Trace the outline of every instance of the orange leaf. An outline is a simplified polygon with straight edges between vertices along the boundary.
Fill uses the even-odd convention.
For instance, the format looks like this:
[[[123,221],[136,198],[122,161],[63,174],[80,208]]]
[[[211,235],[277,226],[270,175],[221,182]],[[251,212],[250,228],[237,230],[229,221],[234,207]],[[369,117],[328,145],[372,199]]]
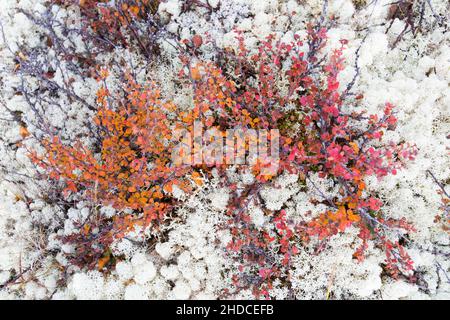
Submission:
[[[30,135],[30,134],[28,130],[25,126],[21,126],[19,131],[21,136],[23,137],[21,138],[25,138]]]
[[[198,172],[194,171],[191,176],[194,182],[199,186],[203,185],[203,180],[201,176]]]
[[[201,78],[201,76],[198,66],[195,66],[191,67],[191,75],[194,80],[200,80]]]
[[[98,264],[98,270],[102,270],[105,266],[110,260],[110,258],[109,254],[99,259]]]
[[[352,148],[356,155],[357,154],[359,153],[359,148],[357,144],[358,143],[352,142],[349,143],[349,144]]]
[[[169,184],[165,184],[163,188],[163,190],[167,193],[172,193],[173,188],[171,187],[173,187],[171,183],[167,183]]]
[[[347,210],[348,219],[353,222],[358,222],[360,220],[360,216],[358,215],[353,214],[353,211],[351,210]]]

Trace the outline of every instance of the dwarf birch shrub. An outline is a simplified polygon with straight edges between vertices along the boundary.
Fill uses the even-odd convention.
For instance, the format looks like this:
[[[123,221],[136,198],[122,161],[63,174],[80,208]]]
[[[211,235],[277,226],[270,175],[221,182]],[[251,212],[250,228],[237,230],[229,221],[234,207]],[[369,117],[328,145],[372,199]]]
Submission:
[[[287,280],[291,257],[301,250],[301,245],[314,237],[325,240],[353,225],[360,229],[359,237],[363,240],[362,246],[355,251],[355,259],[362,260],[368,241],[373,240],[386,252],[385,270],[396,277],[402,274],[410,275],[413,268],[411,260],[401,244],[401,232],[411,232],[415,229],[404,220],[396,221],[383,218],[382,201],[367,190],[364,180],[371,175],[380,178],[396,173],[409,160],[413,160],[417,150],[410,143],[396,144],[384,141],[383,137],[385,130],[394,130],[397,122],[393,105],[387,102],[382,113],[369,115],[358,105],[361,96],[350,96],[348,88],[340,91],[338,76],[344,65],[342,54],[346,44],[345,40],[341,41],[342,46],[327,57],[322,53],[326,45],[326,29],[310,26],[307,39],[296,39],[295,43],[286,44],[279,42],[272,35],[260,44],[257,53],[252,53],[245,47],[243,38],[239,36],[239,49],[226,51],[222,70],[210,63],[196,63],[190,65],[188,74],[195,87],[196,101],[195,118],[208,114],[205,120],[223,130],[238,126],[246,130],[263,129],[280,131],[280,150],[278,171],[271,175],[261,174],[261,162],[251,166],[257,181],[246,189],[237,191],[229,204],[230,227],[234,238],[228,248],[240,264],[234,282],[238,288],[252,287],[256,295],[262,294],[268,297],[272,280],[284,276]],[[253,225],[245,205],[254,200],[260,202],[258,195],[260,189],[284,171],[297,174],[304,183],[312,173],[331,181],[340,188],[340,196],[331,198],[321,190],[317,190],[322,197],[313,200],[330,207],[327,211],[309,222],[287,221],[284,211],[266,213],[271,221],[270,230],[262,230]],[[305,43],[310,49],[307,53],[303,50]]]

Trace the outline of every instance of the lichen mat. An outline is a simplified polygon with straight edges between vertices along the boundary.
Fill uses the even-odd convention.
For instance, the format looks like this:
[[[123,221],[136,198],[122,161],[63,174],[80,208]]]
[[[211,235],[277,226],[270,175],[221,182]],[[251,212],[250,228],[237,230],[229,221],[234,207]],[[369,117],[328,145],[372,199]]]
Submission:
[[[139,0],[103,1],[41,0],[3,0],[0,9],[0,299],[449,299],[449,156],[450,54],[448,25],[449,5],[445,0],[389,1],[261,1],[223,0],[219,1]],[[194,309],[204,315],[207,309]]]

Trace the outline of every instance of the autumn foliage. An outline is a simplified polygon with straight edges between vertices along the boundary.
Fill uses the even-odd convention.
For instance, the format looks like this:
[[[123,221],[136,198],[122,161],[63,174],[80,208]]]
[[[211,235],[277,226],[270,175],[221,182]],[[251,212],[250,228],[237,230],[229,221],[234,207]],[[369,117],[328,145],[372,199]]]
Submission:
[[[111,94],[104,85],[97,92],[98,113],[93,120],[98,129],[99,151],[95,152],[78,141],[72,145],[65,145],[57,135],[41,141],[47,153],[43,156],[32,153],[32,160],[45,170],[51,179],[64,181],[65,187],[64,192],[66,196],[79,192],[90,201],[115,208],[120,212],[126,209],[132,209],[132,214],[123,213],[110,220],[102,219],[101,224],[93,219],[82,227],[83,233],[76,239],[68,239],[84,245],[80,249],[86,254],[91,254],[94,246],[101,243],[103,248],[115,238],[123,237],[125,233],[133,230],[137,227],[150,227],[156,231],[167,212],[171,210],[175,202],[166,194],[171,192],[174,185],[187,192],[191,189],[190,182],[184,178],[187,172],[191,172],[190,168],[170,166],[171,152],[175,142],[171,137],[171,123],[166,115],[176,109],[172,103],[162,101],[158,90],[154,84],[138,85],[128,74],[123,85],[125,94],[120,96]],[[96,227],[102,235],[93,237],[92,232]],[[103,79],[109,74],[103,69],[101,72]]]
[[[105,83],[97,93],[97,114],[93,120],[98,130],[94,148],[80,142],[65,144],[56,134],[41,141],[45,154],[33,152],[31,157],[51,179],[63,182],[67,198],[76,194],[95,203],[113,207],[120,213],[112,218],[91,219],[78,234],[65,240],[75,242],[85,259],[74,258],[79,265],[104,266],[109,244],[137,227],[150,228],[156,234],[179,202],[172,196],[174,185],[187,193],[202,182],[198,179],[200,169],[207,176],[214,167],[221,173],[225,184],[232,192],[227,212],[228,222],[224,228],[229,229],[233,237],[226,249],[239,265],[232,279],[237,289],[252,288],[257,297],[269,297],[274,279],[289,281],[289,270],[292,258],[302,250],[302,245],[316,239],[324,243],[333,236],[352,227],[358,228],[362,245],[355,251],[354,258],[362,261],[368,241],[372,241],[386,252],[385,270],[394,276],[411,275],[413,264],[403,246],[403,234],[415,229],[404,220],[395,221],[384,217],[381,200],[367,188],[365,178],[374,176],[380,179],[388,175],[395,175],[405,162],[413,159],[417,151],[412,145],[386,142],[383,138],[386,130],[396,130],[395,106],[387,102],[380,114],[367,114],[359,104],[361,98],[340,87],[338,76],[344,67],[343,51],[347,45],[344,39],[339,48],[326,55],[326,29],[310,26],[307,39],[296,38],[293,43],[281,43],[271,36],[261,43],[255,53],[245,47],[243,36],[238,36],[238,49],[225,49],[218,62],[205,61],[196,56],[196,52],[207,40],[197,35],[180,55],[183,67],[179,75],[183,85],[193,91],[193,110],[183,111],[162,96],[156,83],[139,84],[128,72],[123,78],[123,93],[110,92]],[[205,126],[223,131],[230,128],[280,130],[280,149],[279,170],[272,175],[262,174],[262,163],[239,166],[240,171],[252,170],[256,178],[255,182],[238,192],[235,183],[229,182],[225,174],[226,164],[186,166],[174,166],[171,162],[171,154],[177,142],[173,134],[175,128],[189,129],[195,120],[201,120]],[[287,216],[285,210],[264,212],[270,223],[268,228],[262,230],[253,224],[247,209],[250,203],[262,204],[258,194],[262,187],[284,172],[299,174],[299,183],[306,184],[314,174],[339,186],[339,195],[328,196],[323,190],[316,190],[321,196],[310,201],[326,205],[328,209],[309,221],[295,221]],[[132,1],[119,14],[101,9],[93,14],[104,16],[100,23],[95,22],[90,26],[102,34],[113,28],[117,33],[109,35],[111,41],[126,41],[117,25],[126,26],[129,19],[139,19],[151,6],[150,1]],[[99,81],[104,81],[108,76],[107,69],[102,69]],[[92,11],[91,0],[83,1],[88,13]]]
[[[308,222],[294,222],[287,219],[284,212],[267,212],[271,222],[272,229],[270,233],[255,228],[243,204],[250,198],[257,202],[257,193],[263,183],[270,183],[273,177],[260,174],[258,164],[251,167],[258,181],[242,194],[236,193],[229,206],[230,226],[234,239],[228,247],[242,263],[239,272],[234,279],[236,286],[244,288],[251,286],[257,295],[262,294],[266,296],[273,280],[283,275],[287,278],[291,259],[300,249],[298,245],[314,238],[326,240],[352,226],[359,228],[362,246],[355,251],[355,259],[362,260],[368,240],[375,240],[386,253],[386,271],[392,275],[409,274],[413,269],[412,262],[402,245],[398,234],[415,231],[406,221],[392,221],[383,218],[382,201],[370,193],[364,181],[366,177],[374,176],[380,179],[401,169],[406,161],[413,160],[417,151],[413,145],[384,142],[383,137],[386,130],[394,130],[397,122],[393,105],[387,102],[382,113],[369,115],[358,106],[361,96],[349,97],[347,90],[339,91],[338,75],[345,65],[341,54],[347,42],[343,40],[339,49],[333,51],[328,60],[320,59],[326,40],[325,30],[311,27],[307,39],[297,39],[294,43],[286,44],[277,41],[272,37],[261,43],[257,53],[250,53],[245,46],[243,38],[238,36],[239,49],[227,51],[223,71],[210,63],[196,63],[190,66],[190,76],[195,85],[196,101],[195,118],[205,114],[209,115],[209,125],[215,125],[223,130],[229,127],[242,127],[248,129],[278,129],[281,133],[279,174],[285,171],[298,174],[305,183],[311,174],[317,174],[320,178],[330,180],[340,187],[340,196],[331,198],[320,190],[321,198],[311,200],[327,205],[330,209]],[[315,50],[305,54],[302,49],[305,43]],[[389,237],[393,232],[398,238],[393,242]]]

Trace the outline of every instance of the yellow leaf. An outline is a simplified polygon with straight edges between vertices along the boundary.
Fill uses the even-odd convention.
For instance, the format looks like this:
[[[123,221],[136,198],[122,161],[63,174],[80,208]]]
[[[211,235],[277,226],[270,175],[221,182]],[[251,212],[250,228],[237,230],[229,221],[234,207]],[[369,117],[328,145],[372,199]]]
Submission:
[[[19,58],[23,61],[27,61],[29,59],[21,52],[18,53]]]
[[[358,143],[352,142],[349,143],[349,144],[352,148],[354,150],[355,154],[358,154],[359,152],[359,148],[357,144]]]

